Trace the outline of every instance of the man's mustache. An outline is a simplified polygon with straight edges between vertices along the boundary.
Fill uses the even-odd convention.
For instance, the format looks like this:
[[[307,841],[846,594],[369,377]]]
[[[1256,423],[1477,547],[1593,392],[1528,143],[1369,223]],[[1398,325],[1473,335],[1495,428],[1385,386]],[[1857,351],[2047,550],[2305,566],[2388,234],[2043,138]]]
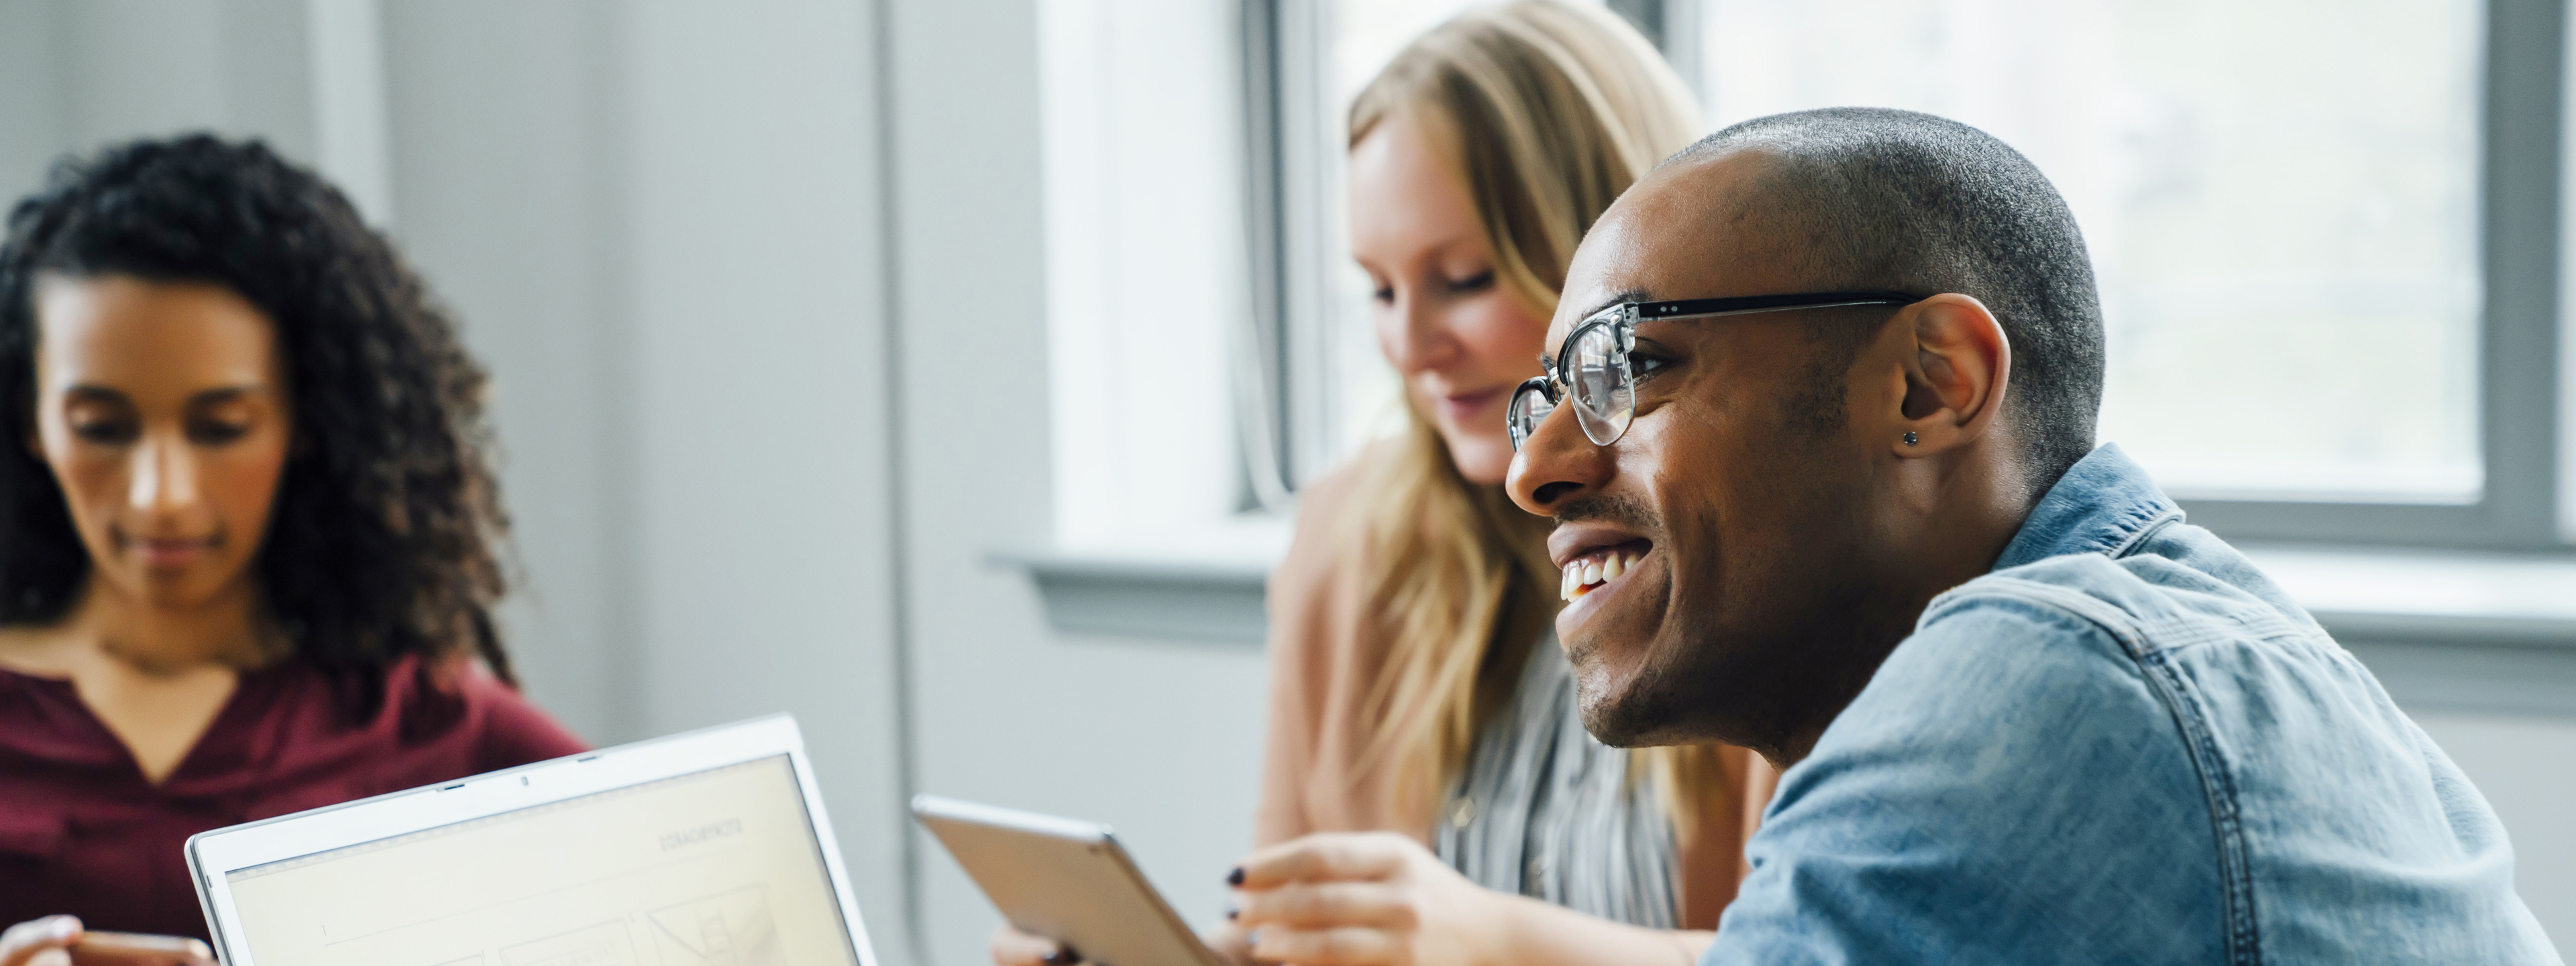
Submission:
[[[1660,533],[1660,517],[1640,500],[1624,495],[1600,495],[1576,498],[1555,507],[1551,519],[1558,525],[1591,522],[1604,522],[1647,533]]]

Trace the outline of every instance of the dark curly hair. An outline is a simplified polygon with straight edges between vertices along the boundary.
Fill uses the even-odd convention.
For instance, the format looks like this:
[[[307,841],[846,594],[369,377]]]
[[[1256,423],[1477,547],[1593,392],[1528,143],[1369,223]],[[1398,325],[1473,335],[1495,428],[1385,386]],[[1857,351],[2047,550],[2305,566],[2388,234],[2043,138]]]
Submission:
[[[405,654],[437,658],[473,652],[503,681],[516,683],[490,609],[506,587],[496,552],[508,530],[492,471],[482,398],[486,377],[418,276],[334,187],[260,144],[193,135],[131,142],[55,164],[44,187],[13,206],[0,252],[0,424],[29,439],[36,411],[34,290],[40,276],[122,276],[223,286],[258,308],[275,325],[297,434],[256,563],[267,604],[297,658],[348,676],[370,695],[381,695],[382,671]],[[50,469],[24,446],[0,446],[0,625],[59,620],[77,599],[91,566]]]

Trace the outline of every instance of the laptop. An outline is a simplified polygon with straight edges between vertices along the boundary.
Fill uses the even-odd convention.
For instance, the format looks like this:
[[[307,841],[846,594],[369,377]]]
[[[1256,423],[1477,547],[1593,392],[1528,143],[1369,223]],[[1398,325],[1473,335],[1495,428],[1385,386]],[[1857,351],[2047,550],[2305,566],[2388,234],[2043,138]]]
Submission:
[[[623,746],[199,834],[187,841],[186,855],[220,960],[232,966],[876,966],[795,722],[783,714]]]

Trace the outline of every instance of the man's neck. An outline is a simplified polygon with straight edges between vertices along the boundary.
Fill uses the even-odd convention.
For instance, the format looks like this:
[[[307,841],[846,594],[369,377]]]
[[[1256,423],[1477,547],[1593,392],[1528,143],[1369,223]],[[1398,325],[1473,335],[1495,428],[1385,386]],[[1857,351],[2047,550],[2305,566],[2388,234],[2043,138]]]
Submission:
[[[2027,493],[2018,477],[1986,472],[1960,474],[1934,499],[1902,511],[1882,532],[1892,535],[1884,553],[1870,560],[1868,583],[1872,590],[1844,627],[1853,639],[1845,653],[1856,669],[1845,688],[1771,748],[1760,750],[1775,767],[1785,769],[1809,756],[1822,733],[1859,693],[1885,658],[1911,634],[1927,606],[1936,596],[1990,572],[2036,506],[2039,495]]]

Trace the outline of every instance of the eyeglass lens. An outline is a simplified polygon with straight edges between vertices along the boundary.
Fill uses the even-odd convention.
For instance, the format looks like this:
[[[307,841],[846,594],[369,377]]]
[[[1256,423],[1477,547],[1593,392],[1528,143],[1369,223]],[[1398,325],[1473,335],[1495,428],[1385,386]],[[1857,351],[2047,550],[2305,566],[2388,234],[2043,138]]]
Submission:
[[[1617,322],[1589,326],[1577,334],[1569,359],[1569,386],[1580,425],[1594,445],[1607,445],[1623,435],[1633,414],[1633,388],[1627,352],[1619,345]]]
[[[1560,375],[1565,377],[1578,420],[1586,435],[1595,445],[1609,445],[1623,435],[1633,416],[1633,379],[1626,351],[1620,347],[1616,323],[1587,326],[1578,333],[1567,357],[1569,365]],[[1517,390],[1507,410],[1507,426],[1516,452],[1557,405],[1535,383]]]
[[[1532,380],[1516,390],[1507,408],[1507,426],[1515,453],[1555,408],[1556,403],[1548,397],[1544,384],[1537,380]]]

